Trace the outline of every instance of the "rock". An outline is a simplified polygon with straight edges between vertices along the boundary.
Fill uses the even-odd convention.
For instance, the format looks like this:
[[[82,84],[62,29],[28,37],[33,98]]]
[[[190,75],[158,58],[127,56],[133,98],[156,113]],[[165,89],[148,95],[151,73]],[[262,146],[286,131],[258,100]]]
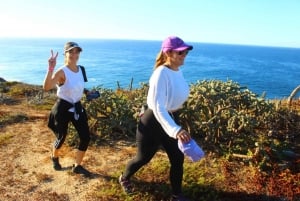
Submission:
[[[0,77],[0,82],[6,82],[6,80]]]

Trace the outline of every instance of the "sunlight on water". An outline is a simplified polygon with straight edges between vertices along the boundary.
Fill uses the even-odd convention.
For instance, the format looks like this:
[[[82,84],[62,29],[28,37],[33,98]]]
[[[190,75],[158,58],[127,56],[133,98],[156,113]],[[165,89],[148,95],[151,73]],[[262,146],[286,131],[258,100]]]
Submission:
[[[185,60],[185,64],[182,69],[186,79],[190,83],[205,79],[218,79],[226,81],[228,79],[235,81],[248,88],[259,95],[266,91],[268,98],[280,98],[287,97],[296,86],[300,84],[299,78],[300,74],[300,49],[248,46],[193,43],[194,47]],[[117,87],[117,80],[121,85],[121,87],[128,87],[132,78],[134,79],[134,87],[139,87],[141,82],[147,82],[152,72],[156,56],[160,48],[161,42],[157,41],[109,40],[87,40],[79,39],[75,40],[84,48],[80,58],[79,64],[85,66],[89,80],[86,87],[101,86],[113,89]],[[0,40],[0,77],[10,81],[19,81],[41,85],[43,81],[47,68],[47,62],[51,49],[59,52],[57,64],[57,68],[63,64],[64,57],[63,52],[64,39],[6,39]]]

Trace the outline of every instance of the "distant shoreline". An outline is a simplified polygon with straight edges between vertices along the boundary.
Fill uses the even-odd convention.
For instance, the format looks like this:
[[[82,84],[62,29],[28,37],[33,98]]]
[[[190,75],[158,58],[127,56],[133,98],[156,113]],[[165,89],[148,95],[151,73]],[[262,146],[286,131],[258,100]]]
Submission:
[[[273,45],[253,44],[245,44],[233,43],[215,42],[209,41],[205,42],[201,41],[186,41],[186,42],[198,44],[218,45],[238,46],[253,47],[272,48],[279,48],[296,49],[300,49],[300,47],[296,46],[285,46]],[[83,38],[72,38],[72,40],[81,41],[91,41],[95,40],[110,41],[144,41],[144,42],[148,41],[161,42],[161,39],[144,39],[124,38],[87,38],[81,37]],[[70,38],[68,37],[58,37],[60,38],[52,37],[37,37],[33,38],[29,37],[10,37],[6,36],[8,37],[0,37],[0,40],[57,40],[61,40],[62,42],[63,43],[70,40]]]
[[[16,82],[21,84],[33,86],[42,87],[42,84],[32,84],[24,82],[18,81],[10,81],[3,79],[5,78],[0,77],[0,83],[11,82]],[[292,97],[291,96],[291,95],[293,92],[287,97],[277,98],[265,98],[265,100],[270,100],[270,101],[274,100],[272,101],[281,100],[287,100]],[[295,90],[297,87],[294,89]]]

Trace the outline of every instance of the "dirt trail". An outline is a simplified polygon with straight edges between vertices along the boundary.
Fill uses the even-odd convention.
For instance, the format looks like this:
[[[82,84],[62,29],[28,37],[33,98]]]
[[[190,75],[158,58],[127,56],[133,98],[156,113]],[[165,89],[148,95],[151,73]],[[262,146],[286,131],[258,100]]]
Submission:
[[[0,200],[14,201],[29,200],[70,200],[72,201],[87,200],[85,196],[94,191],[93,186],[98,186],[105,185],[105,181],[117,178],[110,176],[121,170],[125,163],[124,157],[127,158],[134,153],[134,147],[128,146],[117,145],[113,147],[106,146],[98,148],[89,148],[86,154],[83,165],[94,174],[93,178],[89,179],[72,173],[70,169],[74,161],[75,150],[64,146],[61,156],[60,161],[63,167],[63,171],[56,171],[52,168],[52,164],[50,159],[51,151],[51,147],[54,137],[50,130],[46,127],[48,111],[39,111],[21,106],[10,106],[0,105],[0,115],[4,115],[10,113],[20,113],[25,114],[30,119],[21,123],[13,124],[0,128],[0,136],[8,136],[4,143],[0,144]]]

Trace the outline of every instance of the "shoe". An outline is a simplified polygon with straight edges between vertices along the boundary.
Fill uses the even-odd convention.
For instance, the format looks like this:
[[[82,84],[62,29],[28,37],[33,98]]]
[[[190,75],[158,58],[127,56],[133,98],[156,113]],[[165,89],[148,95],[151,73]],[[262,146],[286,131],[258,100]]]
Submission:
[[[82,166],[80,165],[76,165],[78,166],[73,165],[72,170],[73,173],[77,174],[81,174],[86,177],[91,177],[92,173],[90,172]]]
[[[51,157],[51,159],[53,163],[53,168],[58,171],[59,170],[63,169],[62,168],[62,167],[59,162],[59,158],[57,157]]]
[[[134,193],[133,192],[133,190],[130,180],[126,179],[123,178],[123,175],[120,175],[119,180],[119,182],[123,189],[125,193],[130,194]]]
[[[181,195],[172,195],[171,200],[172,201],[191,201],[191,200],[187,198],[180,194]]]

